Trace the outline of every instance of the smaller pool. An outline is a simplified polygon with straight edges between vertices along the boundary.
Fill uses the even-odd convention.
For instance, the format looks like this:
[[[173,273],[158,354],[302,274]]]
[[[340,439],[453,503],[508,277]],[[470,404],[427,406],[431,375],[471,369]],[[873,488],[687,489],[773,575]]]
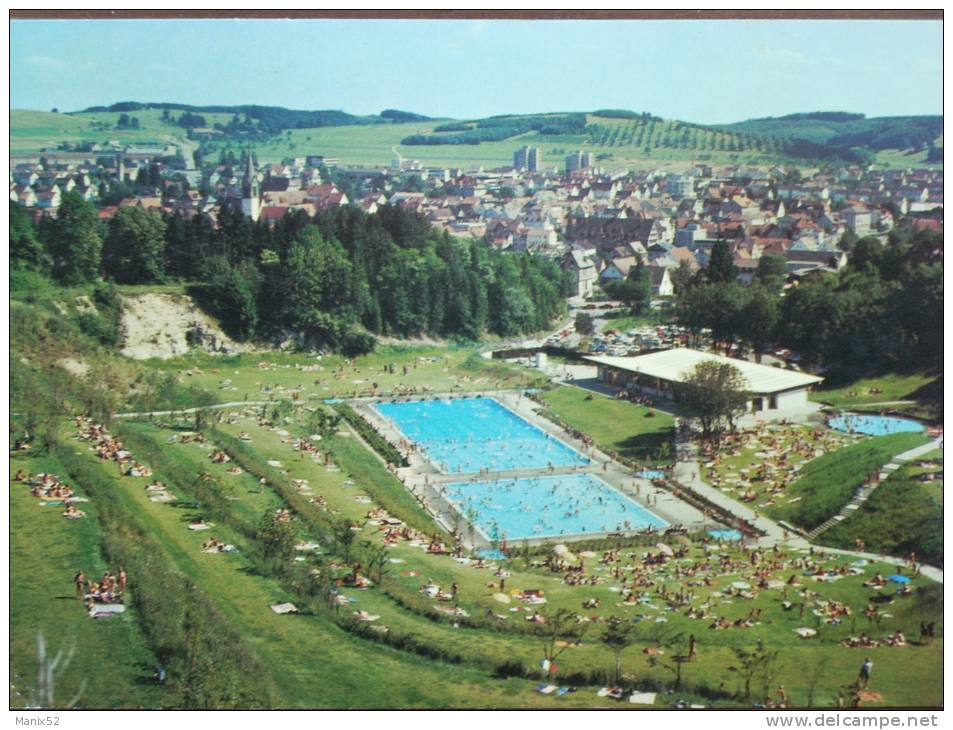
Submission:
[[[486,560],[503,560],[507,559],[506,554],[497,549],[488,548],[484,549],[476,550],[475,553],[477,556]]]
[[[666,472],[659,470],[642,470],[635,475],[645,479],[659,479],[666,478]]]
[[[831,417],[827,422],[830,427],[843,432],[854,433],[876,436],[907,432],[919,433],[925,431],[925,427],[922,423],[913,420],[890,416],[859,414],[846,414],[842,416]]]
[[[723,529],[721,530],[709,530],[707,534],[718,540],[731,541],[740,541],[743,537],[742,533],[735,529]]]

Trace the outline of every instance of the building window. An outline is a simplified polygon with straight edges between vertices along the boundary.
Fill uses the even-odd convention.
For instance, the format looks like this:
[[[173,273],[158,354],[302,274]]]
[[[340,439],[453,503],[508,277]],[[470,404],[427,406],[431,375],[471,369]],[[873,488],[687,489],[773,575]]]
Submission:
[[[769,398],[769,409],[778,409],[777,395],[771,395]]]

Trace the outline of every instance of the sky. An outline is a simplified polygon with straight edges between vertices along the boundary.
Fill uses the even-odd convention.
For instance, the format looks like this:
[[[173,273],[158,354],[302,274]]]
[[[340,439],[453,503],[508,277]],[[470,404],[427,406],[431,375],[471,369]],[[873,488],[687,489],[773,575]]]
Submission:
[[[148,20],[46,21],[12,20],[11,25],[11,108],[70,111],[127,100],[194,104],[258,104],[310,110],[335,109],[366,115],[391,107],[437,117],[476,118],[497,114],[620,108],[698,123],[716,124],[800,112],[840,110],[876,116],[942,113],[942,23],[938,21],[732,20],[728,21],[384,20]]]

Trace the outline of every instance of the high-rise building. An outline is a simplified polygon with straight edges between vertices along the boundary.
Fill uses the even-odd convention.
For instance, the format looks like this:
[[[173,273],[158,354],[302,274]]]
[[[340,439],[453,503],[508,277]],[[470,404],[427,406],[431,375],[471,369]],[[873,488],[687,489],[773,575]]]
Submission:
[[[591,153],[587,152],[577,151],[566,156],[565,163],[566,172],[569,173],[582,169],[588,168],[592,166],[592,160]]]
[[[540,166],[540,156],[539,149],[535,147],[531,147],[528,151],[527,158],[527,168],[529,172],[534,173],[539,172]]]
[[[539,154],[539,150],[535,147],[524,146],[513,153],[513,167],[518,170],[527,170],[530,172],[538,172],[540,159]]]

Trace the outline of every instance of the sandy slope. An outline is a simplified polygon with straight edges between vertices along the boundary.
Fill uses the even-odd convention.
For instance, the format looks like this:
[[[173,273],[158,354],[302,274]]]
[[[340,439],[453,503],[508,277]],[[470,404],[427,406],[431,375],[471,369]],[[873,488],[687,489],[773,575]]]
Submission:
[[[187,336],[189,332],[201,332],[201,349],[209,351],[237,352],[247,348],[229,339],[215,321],[197,307],[190,297],[184,295],[148,293],[123,297],[121,326],[123,341],[122,354],[135,359],[167,358],[186,353],[191,348]]]

